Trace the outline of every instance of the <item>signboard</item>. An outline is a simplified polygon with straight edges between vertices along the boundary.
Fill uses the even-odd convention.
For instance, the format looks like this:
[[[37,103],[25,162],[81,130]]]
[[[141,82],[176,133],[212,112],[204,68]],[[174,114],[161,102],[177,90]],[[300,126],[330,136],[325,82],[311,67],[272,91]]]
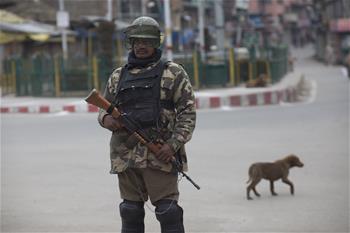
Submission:
[[[249,4],[249,0],[236,0],[236,7],[237,9],[248,10]]]
[[[342,18],[344,19],[332,20],[331,19],[330,26],[330,30],[334,32],[350,32],[350,18]]]
[[[286,13],[284,16],[285,21],[289,22],[293,23],[291,22],[296,22],[298,21],[298,17],[297,14],[293,13]]]
[[[61,28],[65,28],[69,27],[69,15],[67,11],[57,11],[56,17],[57,25],[57,26]]]

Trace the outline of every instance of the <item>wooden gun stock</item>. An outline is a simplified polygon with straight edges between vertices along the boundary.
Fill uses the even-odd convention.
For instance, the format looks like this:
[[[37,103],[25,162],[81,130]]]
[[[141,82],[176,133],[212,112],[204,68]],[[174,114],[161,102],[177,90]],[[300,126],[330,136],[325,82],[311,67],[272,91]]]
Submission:
[[[98,107],[107,111],[107,110],[111,105],[111,103],[107,100],[95,89],[93,89],[90,93],[85,99],[86,102]],[[115,107],[112,111],[111,115],[115,118],[117,119],[121,114]]]

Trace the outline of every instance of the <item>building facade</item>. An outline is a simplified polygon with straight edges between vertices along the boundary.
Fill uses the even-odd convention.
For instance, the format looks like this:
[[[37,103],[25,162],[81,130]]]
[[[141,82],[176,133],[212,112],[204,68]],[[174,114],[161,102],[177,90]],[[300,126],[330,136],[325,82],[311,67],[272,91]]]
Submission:
[[[316,10],[318,19],[316,25],[316,38],[315,43],[316,57],[319,59],[331,64],[344,64],[346,55],[350,52],[350,2],[346,0],[336,0],[320,1],[314,0],[314,6]]]

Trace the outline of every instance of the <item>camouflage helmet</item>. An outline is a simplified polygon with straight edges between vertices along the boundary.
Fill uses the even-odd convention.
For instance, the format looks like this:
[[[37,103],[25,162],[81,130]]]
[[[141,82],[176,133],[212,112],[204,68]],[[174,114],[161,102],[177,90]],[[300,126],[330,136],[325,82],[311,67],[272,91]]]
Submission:
[[[135,19],[130,26],[127,27],[124,32],[125,33],[128,47],[132,47],[132,43],[133,39],[137,38],[152,39],[154,40],[154,46],[152,47],[156,47],[156,48],[160,46],[160,36],[161,38],[160,28],[158,22],[152,18],[147,16],[142,16]]]

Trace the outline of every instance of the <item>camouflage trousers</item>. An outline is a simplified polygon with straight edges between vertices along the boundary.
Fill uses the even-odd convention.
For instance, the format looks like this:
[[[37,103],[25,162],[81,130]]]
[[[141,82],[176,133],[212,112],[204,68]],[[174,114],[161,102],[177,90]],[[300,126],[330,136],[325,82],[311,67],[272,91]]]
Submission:
[[[178,183],[178,174],[166,172],[154,169],[148,168],[129,168],[124,171],[120,173],[118,173],[119,187],[121,198],[132,201],[141,201],[145,202],[149,198],[152,204],[162,199],[178,200],[179,196]]]

